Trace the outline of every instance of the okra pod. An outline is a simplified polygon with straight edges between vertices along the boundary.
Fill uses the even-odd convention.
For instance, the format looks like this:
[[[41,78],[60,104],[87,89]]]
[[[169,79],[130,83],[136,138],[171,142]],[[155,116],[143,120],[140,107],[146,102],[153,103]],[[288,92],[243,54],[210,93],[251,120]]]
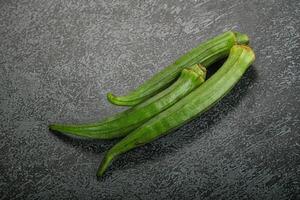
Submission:
[[[110,102],[116,105],[127,106],[132,106],[140,103],[144,101],[169,86],[178,76],[183,68],[186,67],[191,66],[197,63],[200,63],[207,67],[213,63],[227,56],[232,46],[236,44],[248,44],[249,40],[248,36],[244,34],[236,32],[228,31],[205,42],[199,45],[178,59],[172,64],[168,66],[131,92],[124,96],[116,96],[111,93],[107,93],[107,97]]]
[[[58,131],[59,132],[82,137],[97,139],[110,139],[127,136],[128,132],[133,130],[149,119],[166,109],[188,94],[194,89],[204,82],[206,74],[206,68],[198,64],[197,64],[187,68],[183,69],[180,76],[177,81],[168,88],[142,103],[120,114],[115,117],[108,118],[108,119],[98,123],[75,125],[54,124],[49,126],[50,130]]]
[[[163,136],[199,115],[209,109],[221,99],[230,91],[243,75],[255,59],[255,55],[250,47],[242,45],[234,45],[231,49],[228,59],[216,73],[200,86],[172,106],[151,119],[129,134],[107,152],[98,170],[97,175],[101,177],[112,161],[119,155],[139,146],[143,145]]]

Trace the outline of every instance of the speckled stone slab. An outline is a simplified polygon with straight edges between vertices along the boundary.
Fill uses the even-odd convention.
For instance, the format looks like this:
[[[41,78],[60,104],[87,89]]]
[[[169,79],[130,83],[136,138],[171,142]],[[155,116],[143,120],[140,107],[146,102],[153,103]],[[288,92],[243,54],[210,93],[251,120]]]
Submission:
[[[96,0],[92,1],[0,0],[0,199],[129,199],[281,199],[300,199],[300,121],[299,116],[300,106],[300,31],[300,0],[207,0],[175,1],[171,0],[121,1]],[[234,30],[249,34],[257,59],[236,87],[218,104],[208,112],[169,135],[154,142],[125,154],[115,161],[103,179],[97,180],[95,174],[105,151],[118,141],[88,141],[58,136],[48,131],[47,125],[52,122],[90,122],[104,118],[125,109],[108,104],[105,93],[123,94],[133,89],[197,44],[227,30]]]

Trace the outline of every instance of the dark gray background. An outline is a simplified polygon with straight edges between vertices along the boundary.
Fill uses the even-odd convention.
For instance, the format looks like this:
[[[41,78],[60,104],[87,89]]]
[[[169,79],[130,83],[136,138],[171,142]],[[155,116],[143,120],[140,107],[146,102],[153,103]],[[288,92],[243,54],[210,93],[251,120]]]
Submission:
[[[237,0],[222,1],[212,0],[175,1],[171,0],[125,1],[30,1],[0,0],[0,119],[1,123],[0,142],[0,199],[198,199],[299,199],[300,158],[299,115],[300,1],[270,0],[261,1]],[[123,94],[137,86],[200,42],[221,33],[226,30],[234,30],[249,34],[257,59],[233,91],[209,112],[167,136],[124,155],[115,161],[103,179],[97,180],[95,174],[103,155],[116,141],[85,141],[59,137],[48,131],[47,125],[52,122],[91,122],[118,112],[123,109],[108,104],[105,94],[112,91],[116,94]]]

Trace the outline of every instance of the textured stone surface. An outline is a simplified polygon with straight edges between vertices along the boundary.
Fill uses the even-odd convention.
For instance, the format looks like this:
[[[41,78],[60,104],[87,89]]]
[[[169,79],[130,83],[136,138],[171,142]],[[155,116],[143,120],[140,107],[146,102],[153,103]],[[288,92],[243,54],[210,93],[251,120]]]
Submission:
[[[299,116],[300,94],[299,74],[300,64],[300,1],[268,0],[261,1],[233,0],[221,0],[166,1],[160,0],[138,1],[45,1],[32,1],[0,0],[0,144],[0,199],[188,199],[299,199],[300,156]],[[117,141],[86,141],[59,137],[48,131],[46,126],[51,122],[88,122],[101,119],[123,109],[108,104],[104,95],[110,91],[122,94],[136,87],[189,49],[208,38],[231,29],[249,34],[257,59],[252,67],[231,93],[209,112],[167,136],[124,155],[114,162],[103,180],[96,180],[95,173],[106,150]]]

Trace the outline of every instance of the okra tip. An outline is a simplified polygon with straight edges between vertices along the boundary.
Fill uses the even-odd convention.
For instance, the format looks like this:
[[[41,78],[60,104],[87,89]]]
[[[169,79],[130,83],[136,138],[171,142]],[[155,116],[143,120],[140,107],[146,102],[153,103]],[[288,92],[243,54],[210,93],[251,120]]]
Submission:
[[[242,33],[236,32],[232,32],[234,33],[236,38],[237,44],[244,45],[248,45],[249,43],[249,39],[248,35]]]
[[[113,100],[117,97],[111,93],[107,93],[107,97],[108,101],[112,102],[110,101]]]
[[[128,104],[123,104],[123,102],[118,99],[118,96],[115,96],[115,95],[111,93],[107,93],[107,99],[110,103],[121,106],[126,105]]]
[[[139,103],[140,101],[140,99],[129,99],[124,96],[123,97],[121,96],[117,96],[111,93],[107,93],[107,100],[111,103],[115,105],[122,106],[133,106]]]
[[[55,131],[55,124],[52,124],[48,125],[49,130],[51,131]]]
[[[96,175],[98,176],[96,177],[99,177],[103,176],[104,173],[109,166],[113,158],[114,157],[110,156],[109,152],[108,152],[103,159],[99,167]]]
[[[58,133],[62,133],[61,127],[59,125],[55,124],[50,124],[49,126],[48,124],[48,128],[51,132]]]

